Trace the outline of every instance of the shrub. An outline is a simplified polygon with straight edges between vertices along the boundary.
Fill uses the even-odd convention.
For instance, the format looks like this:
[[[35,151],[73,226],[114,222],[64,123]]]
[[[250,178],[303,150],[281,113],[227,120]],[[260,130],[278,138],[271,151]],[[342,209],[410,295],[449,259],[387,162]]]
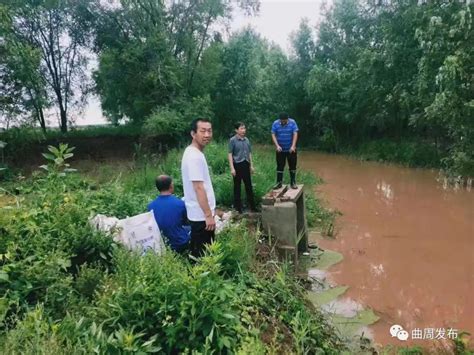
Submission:
[[[146,119],[142,131],[142,136],[148,140],[153,139],[159,139],[175,143],[184,143],[189,138],[190,124],[193,119],[199,117],[211,117],[212,113],[211,108],[211,103],[208,95],[203,97],[196,97],[191,99],[183,98],[176,100],[172,106],[167,106],[161,107],[156,110]]]
[[[370,160],[393,162],[403,164],[410,166],[433,167],[439,166],[440,160],[440,153],[434,145],[422,142],[418,142],[406,141],[398,142],[387,140],[378,140],[365,143],[358,147],[356,154],[363,159]]]
[[[93,312],[95,321],[103,325],[104,330],[110,332],[119,327],[135,326],[135,330],[144,334],[143,341],[149,340],[153,335],[157,335],[157,340],[167,352],[183,351],[191,349],[202,350],[206,343],[214,349],[229,349],[235,346],[243,330],[239,328],[239,320],[236,304],[239,298],[232,282],[221,277],[223,254],[219,243],[214,243],[207,255],[199,260],[195,266],[188,267],[177,259],[172,252],[159,259],[151,253],[143,257],[127,253],[119,253],[116,260],[117,272],[105,284],[104,291],[97,300],[97,306]]]
[[[186,128],[186,123],[181,113],[176,110],[165,107],[157,110],[152,113],[146,120],[143,126],[142,132],[144,136],[149,137],[169,136],[173,137],[177,137],[181,136],[184,132]]]

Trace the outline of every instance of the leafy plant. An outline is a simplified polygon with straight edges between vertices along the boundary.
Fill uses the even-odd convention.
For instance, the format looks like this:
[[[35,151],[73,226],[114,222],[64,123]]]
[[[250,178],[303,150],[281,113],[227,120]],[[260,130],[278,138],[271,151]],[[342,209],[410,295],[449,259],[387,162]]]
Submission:
[[[75,169],[70,168],[70,164],[66,162],[66,161],[74,156],[73,152],[76,147],[70,147],[66,144],[60,143],[58,147],[56,147],[49,145],[48,148],[49,153],[41,153],[47,160],[48,164],[39,166],[43,169],[50,173],[56,174],[59,176],[64,176],[68,173],[78,171]]]

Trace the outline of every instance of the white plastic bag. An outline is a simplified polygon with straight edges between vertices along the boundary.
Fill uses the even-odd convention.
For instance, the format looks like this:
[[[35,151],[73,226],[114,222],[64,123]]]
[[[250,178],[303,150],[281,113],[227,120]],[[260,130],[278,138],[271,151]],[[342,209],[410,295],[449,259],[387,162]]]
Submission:
[[[105,215],[101,214],[98,214],[94,217],[89,219],[89,222],[92,227],[99,231],[102,231],[108,233],[114,234],[114,229],[119,221],[119,219],[115,217],[109,217]]]
[[[117,239],[129,249],[133,250],[137,250],[144,253],[147,250],[151,249],[159,255],[164,254],[166,248],[158,226],[152,211],[144,213],[124,219],[118,221],[116,226],[118,227],[119,233]]]
[[[215,233],[217,234],[219,233],[227,227],[230,226],[230,225],[232,214],[229,210],[229,212],[223,214],[222,217],[222,218],[217,215],[214,216],[214,217],[216,224]]]

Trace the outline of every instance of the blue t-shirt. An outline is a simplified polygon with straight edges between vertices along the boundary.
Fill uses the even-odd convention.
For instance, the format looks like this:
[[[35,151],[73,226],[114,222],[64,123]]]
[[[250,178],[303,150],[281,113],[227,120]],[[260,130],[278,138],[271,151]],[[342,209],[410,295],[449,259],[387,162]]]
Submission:
[[[295,120],[289,117],[287,125],[282,125],[279,119],[278,119],[273,122],[271,131],[276,137],[278,143],[282,149],[283,152],[287,152],[290,150],[293,138],[293,134],[299,130]]]
[[[182,225],[186,220],[186,212],[185,203],[180,199],[173,195],[159,195],[155,200],[148,204],[148,210],[153,211],[155,219],[159,227],[161,232],[164,236],[173,250],[179,251],[189,242],[190,238],[189,231]]]

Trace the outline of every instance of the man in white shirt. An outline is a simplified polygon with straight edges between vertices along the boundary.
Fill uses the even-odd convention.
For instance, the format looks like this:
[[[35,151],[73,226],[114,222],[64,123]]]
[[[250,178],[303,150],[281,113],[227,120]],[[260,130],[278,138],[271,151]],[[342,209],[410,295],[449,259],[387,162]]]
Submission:
[[[213,188],[206,159],[203,153],[205,146],[210,143],[212,136],[212,126],[209,120],[204,118],[197,118],[191,122],[191,130],[192,142],[185,150],[182,158],[181,167],[185,203],[187,212],[187,216],[191,226],[191,240],[190,244],[191,254],[195,257],[202,256],[206,244],[211,244],[214,238],[215,222],[214,217],[216,202]]]

